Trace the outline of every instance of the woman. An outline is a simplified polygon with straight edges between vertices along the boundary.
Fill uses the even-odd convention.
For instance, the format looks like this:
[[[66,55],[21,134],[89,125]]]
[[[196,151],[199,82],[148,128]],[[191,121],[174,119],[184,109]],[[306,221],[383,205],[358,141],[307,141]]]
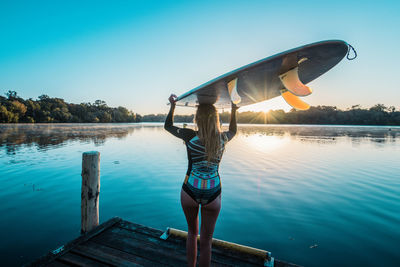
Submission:
[[[186,244],[188,266],[196,266],[197,250],[198,220],[199,205],[201,205],[200,255],[199,260],[199,266],[210,266],[212,237],[221,206],[221,187],[220,178],[218,172],[219,163],[223,154],[225,143],[232,139],[237,130],[236,119],[236,111],[238,107],[232,103],[231,121],[227,132],[221,132],[218,113],[215,107],[210,104],[200,104],[197,109],[195,116],[195,122],[199,131],[185,128],[180,128],[173,126],[173,115],[175,107],[176,97],[173,93],[169,98],[171,107],[164,126],[166,130],[175,136],[184,140],[186,145],[189,164],[185,179],[181,191],[181,203],[188,225],[188,234]]]

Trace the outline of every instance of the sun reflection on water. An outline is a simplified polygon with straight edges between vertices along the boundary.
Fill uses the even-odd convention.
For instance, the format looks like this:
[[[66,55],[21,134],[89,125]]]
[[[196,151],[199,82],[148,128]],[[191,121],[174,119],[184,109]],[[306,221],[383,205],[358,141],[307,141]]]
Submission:
[[[253,135],[244,136],[243,138],[246,143],[250,146],[255,149],[263,152],[267,152],[274,151],[286,145],[290,141],[288,136],[273,136],[263,135],[251,134]]]

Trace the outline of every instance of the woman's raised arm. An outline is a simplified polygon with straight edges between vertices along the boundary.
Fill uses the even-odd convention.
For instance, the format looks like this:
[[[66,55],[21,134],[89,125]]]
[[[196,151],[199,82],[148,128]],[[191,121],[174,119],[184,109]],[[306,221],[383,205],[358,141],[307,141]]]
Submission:
[[[172,130],[174,126],[173,125],[173,117],[176,104],[176,95],[172,94],[171,95],[168,99],[170,103],[170,107],[171,106],[168,114],[166,118],[164,126],[165,130],[166,130],[172,133],[171,130]]]
[[[237,131],[236,110],[237,112],[238,107],[234,104],[232,102],[231,117],[231,118],[229,126],[229,131],[227,132],[226,133],[228,140],[229,141],[234,137]]]
[[[174,126],[173,125],[173,117],[176,104],[176,99],[177,95],[172,94],[171,95],[168,99],[171,105],[170,110],[166,118],[164,125],[164,129],[166,130],[175,136],[184,140],[184,141],[188,141],[195,136],[195,132],[193,130],[189,129],[181,128]]]

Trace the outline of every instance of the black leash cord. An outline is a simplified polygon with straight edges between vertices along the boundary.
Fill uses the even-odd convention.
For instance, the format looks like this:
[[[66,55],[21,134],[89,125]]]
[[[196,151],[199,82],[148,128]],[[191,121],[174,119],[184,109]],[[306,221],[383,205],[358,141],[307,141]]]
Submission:
[[[346,58],[349,60],[352,60],[356,58],[357,57],[357,53],[353,46],[352,47],[349,43],[348,45],[349,47]],[[350,54],[351,49],[353,51],[354,55],[354,56],[350,58],[349,56]]]

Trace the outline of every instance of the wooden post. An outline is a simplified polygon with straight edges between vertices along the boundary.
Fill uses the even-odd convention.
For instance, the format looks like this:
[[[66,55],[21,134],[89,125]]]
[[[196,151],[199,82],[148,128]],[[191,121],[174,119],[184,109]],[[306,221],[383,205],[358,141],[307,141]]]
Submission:
[[[91,151],[89,152],[84,152],[82,158],[82,173],[81,206],[81,234],[88,232],[95,227],[99,225],[99,208],[100,178],[100,153],[96,151]]]

